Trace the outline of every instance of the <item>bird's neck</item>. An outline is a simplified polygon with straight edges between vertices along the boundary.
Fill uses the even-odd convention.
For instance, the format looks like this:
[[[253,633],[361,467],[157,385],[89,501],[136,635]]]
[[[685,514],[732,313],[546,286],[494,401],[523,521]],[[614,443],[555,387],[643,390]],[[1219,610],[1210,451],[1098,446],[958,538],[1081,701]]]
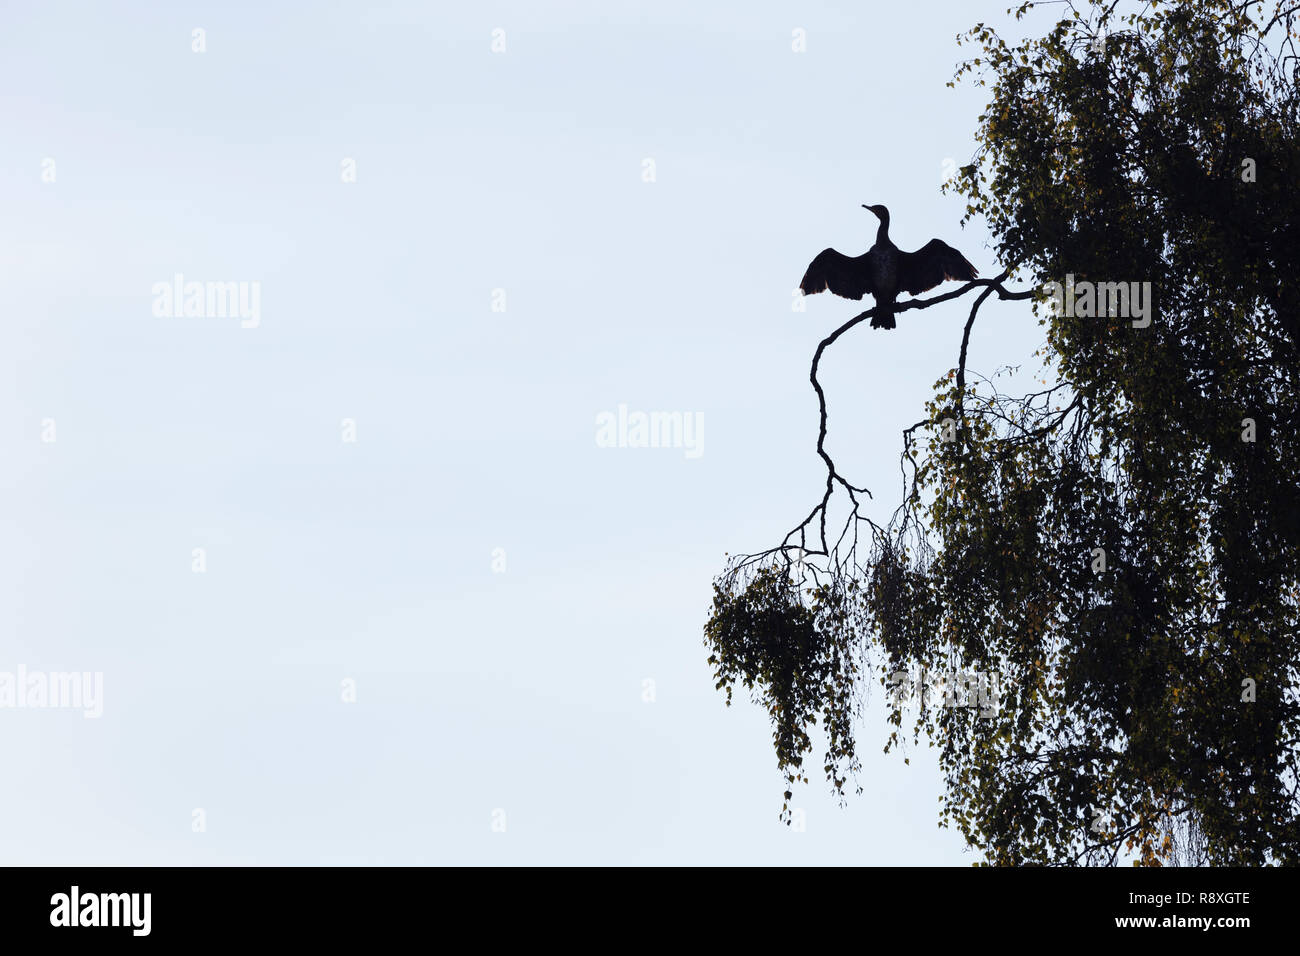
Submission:
[[[877,231],[876,242],[882,244],[889,244],[888,230],[889,224],[887,219],[882,219]]]

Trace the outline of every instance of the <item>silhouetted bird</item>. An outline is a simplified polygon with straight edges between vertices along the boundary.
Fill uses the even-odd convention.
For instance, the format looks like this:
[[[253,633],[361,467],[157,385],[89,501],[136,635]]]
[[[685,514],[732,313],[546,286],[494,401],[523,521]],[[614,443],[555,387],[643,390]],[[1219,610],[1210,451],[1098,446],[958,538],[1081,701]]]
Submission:
[[[884,205],[864,206],[881,220],[875,243],[863,256],[850,257],[828,248],[816,256],[808,268],[799,287],[804,294],[814,294],[827,289],[843,298],[860,299],[866,294],[873,294],[880,312],[870,321],[873,328],[895,329],[893,306],[900,291],[916,295],[935,287],[945,280],[969,280],[977,277],[977,271],[960,252],[938,239],[933,239],[916,252],[903,252],[888,238],[889,212]]]

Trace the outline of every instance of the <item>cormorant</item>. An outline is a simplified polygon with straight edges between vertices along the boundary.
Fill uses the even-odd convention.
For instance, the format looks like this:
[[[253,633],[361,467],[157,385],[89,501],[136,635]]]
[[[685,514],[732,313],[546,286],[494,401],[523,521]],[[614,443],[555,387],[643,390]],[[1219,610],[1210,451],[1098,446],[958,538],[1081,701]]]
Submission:
[[[863,256],[849,257],[829,248],[816,256],[805,273],[799,289],[807,296],[828,289],[836,295],[857,300],[869,293],[873,295],[880,310],[870,323],[873,328],[895,329],[893,305],[900,291],[916,295],[935,287],[945,280],[969,280],[977,277],[977,270],[957,250],[936,238],[915,252],[903,252],[888,238],[889,212],[884,205],[863,205],[881,220],[875,243]]]

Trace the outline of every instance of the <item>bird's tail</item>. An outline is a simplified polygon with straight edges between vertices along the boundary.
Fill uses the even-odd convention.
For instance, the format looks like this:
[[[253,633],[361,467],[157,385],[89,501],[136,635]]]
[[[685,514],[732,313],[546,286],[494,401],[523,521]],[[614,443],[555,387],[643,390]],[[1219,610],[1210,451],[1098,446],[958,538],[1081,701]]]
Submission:
[[[876,315],[874,315],[870,324],[872,328],[892,329],[896,328],[895,317],[895,313],[893,307],[893,303],[883,303],[878,306],[878,310]]]

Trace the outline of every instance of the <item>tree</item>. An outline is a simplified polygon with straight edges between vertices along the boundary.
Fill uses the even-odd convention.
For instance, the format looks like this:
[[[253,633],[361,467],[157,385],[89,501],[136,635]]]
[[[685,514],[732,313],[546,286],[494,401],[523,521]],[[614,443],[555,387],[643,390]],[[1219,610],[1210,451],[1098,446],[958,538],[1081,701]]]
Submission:
[[[1300,232],[1296,4],[1191,0],[1121,10],[1119,0],[1080,0],[1044,35],[1012,44],[982,23],[960,39],[980,48],[954,77],[989,89],[973,159],[955,180],[970,217],[986,219],[1008,273],[906,307],[924,308],[976,292],[955,369],[938,382],[924,419],[903,432],[903,501],[883,526],[862,512],[868,493],[842,477],[825,449],[826,400],[816,375],[822,352],[872,312],[858,316],[820,343],[810,375],[822,407],[817,449],[828,470],[822,502],[777,547],[732,558],[718,579],[705,638],[720,689],[748,686],[772,714],[778,763],[790,784],[808,778],[809,728],[821,718],[826,739],[825,774],[840,795],[858,768],[856,716],[872,684],[890,690],[888,750],[925,735],[938,748],[946,785],[940,816],[993,864],[1114,864],[1127,855],[1142,864],[1300,864],[1300,449],[1296,387],[1300,364]],[[992,295],[1024,299],[1044,332],[1038,391],[1002,393],[998,378],[967,373],[965,345],[981,305]],[[942,679],[915,701],[923,675]],[[848,517],[827,531],[828,513],[838,507]],[[1037,4],[1024,2],[1014,17],[1031,17]]]

